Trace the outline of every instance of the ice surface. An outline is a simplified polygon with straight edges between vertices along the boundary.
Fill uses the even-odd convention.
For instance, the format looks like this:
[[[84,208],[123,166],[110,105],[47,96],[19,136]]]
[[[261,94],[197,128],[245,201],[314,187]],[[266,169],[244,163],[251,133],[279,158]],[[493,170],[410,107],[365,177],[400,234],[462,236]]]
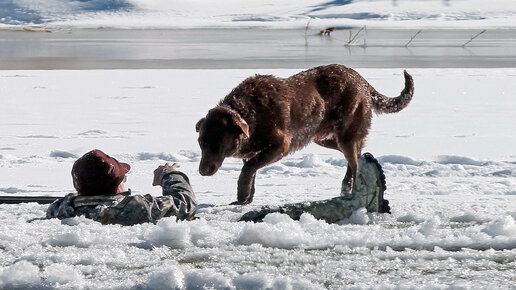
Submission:
[[[330,225],[304,214],[297,222],[281,214],[270,215],[260,224],[235,222],[243,213],[261,206],[330,198],[338,195],[347,164],[343,156],[338,152],[312,145],[259,171],[257,177],[255,202],[247,206],[228,206],[236,197],[236,182],[242,162],[229,158],[214,177],[202,177],[197,172],[200,153],[194,124],[239,82],[255,73],[289,76],[299,70],[138,70],[54,71],[0,71],[0,195],[64,195],[73,190],[70,173],[74,158],[96,147],[133,166],[126,185],[136,193],[159,194],[159,189],[151,186],[153,169],[166,162],[181,162],[181,168],[190,178],[200,204],[197,220],[179,223],[173,218],[166,218],[157,223],[131,226],[102,225],[82,217],[44,220],[46,206],[34,204],[0,205],[0,288],[131,289],[219,288],[234,289],[323,289],[387,287],[432,288],[510,288],[515,284],[516,256],[516,175],[514,99],[510,92],[516,91],[516,69],[411,69],[416,89],[413,102],[399,114],[373,116],[373,126],[365,149],[379,158],[387,179],[386,197],[390,202],[392,214],[373,214],[360,210],[339,224]],[[402,69],[359,69],[360,73],[380,92],[394,97],[402,88]]]

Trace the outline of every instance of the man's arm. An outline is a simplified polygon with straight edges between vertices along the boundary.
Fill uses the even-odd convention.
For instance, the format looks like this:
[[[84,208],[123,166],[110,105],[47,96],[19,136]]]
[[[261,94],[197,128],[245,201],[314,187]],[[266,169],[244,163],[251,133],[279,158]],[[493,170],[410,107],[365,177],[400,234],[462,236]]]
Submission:
[[[160,185],[163,189],[163,197],[157,197],[156,200],[160,208],[167,207],[171,207],[162,216],[176,216],[181,220],[185,219],[189,220],[193,219],[197,206],[196,198],[187,176],[183,173],[177,170],[179,164],[175,163],[171,165],[168,163],[158,167],[154,172],[154,178],[153,185]],[[173,205],[168,203],[172,201]]]
[[[159,185],[163,187],[163,195],[155,197],[149,194],[143,195],[130,195],[124,198],[114,206],[101,207],[95,207],[95,210],[90,213],[90,218],[105,224],[112,224],[131,225],[149,222],[155,222],[164,217],[176,216],[178,220],[193,220],[197,205],[193,191],[185,174],[172,168],[165,168],[165,166],[160,166],[155,172],[154,185]]]
[[[70,193],[64,197],[57,199],[47,208],[47,212],[46,214],[47,218],[57,218],[61,219],[76,216],[75,210],[73,207],[73,200],[77,197],[77,193]]]

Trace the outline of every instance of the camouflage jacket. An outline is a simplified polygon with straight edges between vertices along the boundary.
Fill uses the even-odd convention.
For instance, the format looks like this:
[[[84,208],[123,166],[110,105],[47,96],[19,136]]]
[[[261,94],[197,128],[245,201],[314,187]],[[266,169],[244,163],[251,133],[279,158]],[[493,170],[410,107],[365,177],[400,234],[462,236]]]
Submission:
[[[145,195],[131,195],[130,190],[122,193],[109,195],[87,196],[81,196],[76,193],[71,193],[53,202],[47,210],[47,218],[57,218],[62,219],[81,215],[104,224],[112,224],[131,225],[149,222],[155,222],[163,217],[176,216],[178,220],[189,220],[193,219],[197,206],[197,202],[188,178],[184,173],[177,171],[166,171],[161,176],[161,185],[163,189],[163,195],[156,197],[149,194]]]
[[[314,216],[315,218],[324,220],[329,223],[335,223],[351,216],[354,211],[362,208],[366,208],[368,212],[390,213],[390,209],[388,201],[384,199],[384,192],[386,189],[385,176],[381,167],[377,160],[369,153],[365,153],[359,159],[358,164],[357,177],[352,190],[351,194],[326,200],[288,204],[277,207],[272,207],[266,206],[258,210],[247,212],[241,217],[240,221],[246,221],[261,222],[266,215],[270,213],[277,212],[287,214],[294,220],[298,220],[303,213],[308,213]]]

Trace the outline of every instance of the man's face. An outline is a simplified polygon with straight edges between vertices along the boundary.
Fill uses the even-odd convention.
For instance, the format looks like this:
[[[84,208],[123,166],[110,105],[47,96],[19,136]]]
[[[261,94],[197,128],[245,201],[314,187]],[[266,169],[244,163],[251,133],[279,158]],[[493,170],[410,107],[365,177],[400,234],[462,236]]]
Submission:
[[[125,175],[123,180],[119,185],[116,191],[116,193],[120,193],[125,191],[125,183],[127,179],[127,175]]]

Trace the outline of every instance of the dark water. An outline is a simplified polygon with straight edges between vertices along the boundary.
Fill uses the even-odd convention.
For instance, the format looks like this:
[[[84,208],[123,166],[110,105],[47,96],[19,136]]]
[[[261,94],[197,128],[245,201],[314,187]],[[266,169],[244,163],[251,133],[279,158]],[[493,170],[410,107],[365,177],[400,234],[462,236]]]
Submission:
[[[379,68],[404,67],[516,67],[516,30],[487,30],[465,46],[467,42],[482,30],[424,30],[417,34],[419,30],[352,30],[338,29],[329,36],[319,36],[318,31],[265,29],[199,29],[177,30],[96,30],[79,29],[44,32],[0,31],[0,69],[102,69],[125,68],[180,68],[193,69],[242,68],[303,68],[330,63],[339,63],[354,67],[375,67]],[[350,39],[354,40],[348,45]]]

